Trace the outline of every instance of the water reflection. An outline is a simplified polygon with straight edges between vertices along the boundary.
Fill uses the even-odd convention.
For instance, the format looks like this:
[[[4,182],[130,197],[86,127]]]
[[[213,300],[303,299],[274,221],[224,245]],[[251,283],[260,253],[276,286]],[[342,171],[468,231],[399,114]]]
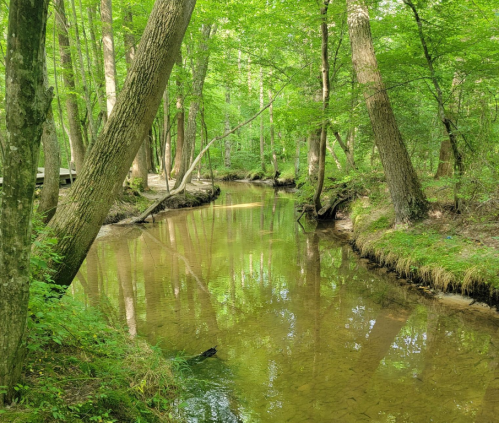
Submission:
[[[219,354],[191,368],[195,379],[206,383],[193,382],[187,409],[190,421],[303,422],[355,422],[364,421],[387,422],[493,422],[499,411],[498,322],[495,318],[455,310],[413,295],[388,275],[374,272],[336,239],[332,228],[315,228],[305,222],[305,232],[297,225],[292,194],[229,183],[215,205],[165,214],[158,223],[134,229],[113,228],[112,235],[98,240],[92,249],[74,284],[75,293],[84,297],[89,305],[112,301],[133,335],[141,334],[172,356],[183,350],[190,357],[218,344]]]

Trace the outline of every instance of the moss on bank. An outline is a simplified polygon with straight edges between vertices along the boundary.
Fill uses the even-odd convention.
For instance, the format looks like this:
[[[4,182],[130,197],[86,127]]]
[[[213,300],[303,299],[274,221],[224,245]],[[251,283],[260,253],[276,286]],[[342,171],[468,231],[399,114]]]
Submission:
[[[429,218],[411,226],[406,225],[396,226],[393,208],[386,200],[373,204],[367,196],[356,200],[351,206],[351,215],[354,229],[353,242],[363,256],[371,258],[382,265],[394,269],[403,276],[444,292],[456,292],[466,294],[494,305],[499,304],[499,255],[497,249],[467,235],[463,218],[449,218],[445,213],[434,206]]]
[[[46,283],[33,282],[28,321],[28,353],[24,364],[23,379],[17,387],[19,398],[17,403],[0,411],[0,421],[5,422],[150,422],[161,422],[180,421],[179,406],[183,406],[178,398],[180,392],[172,372],[172,362],[166,360],[159,349],[150,347],[144,340],[131,339],[126,330],[110,323],[95,309],[86,307],[67,296],[60,300],[53,297],[53,292]]]

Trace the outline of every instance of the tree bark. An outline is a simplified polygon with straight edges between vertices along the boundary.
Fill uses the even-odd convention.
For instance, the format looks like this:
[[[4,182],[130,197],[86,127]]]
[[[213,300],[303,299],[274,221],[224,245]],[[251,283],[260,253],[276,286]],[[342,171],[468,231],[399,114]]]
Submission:
[[[184,140],[181,161],[179,170],[176,176],[175,189],[179,186],[194,157],[195,146],[197,126],[197,117],[200,101],[207,72],[209,60],[209,54],[208,43],[209,39],[215,35],[216,31],[216,25],[206,24],[202,28],[202,40],[199,47],[199,56],[193,69],[192,98],[189,108],[188,122]]]
[[[12,402],[15,392],[14,388],[20,376],[25,350],[24,340],[29,296],[30,274],[31,230],[31,220],[40,142],[43,126],[52,97],[52,92],[45,89],[43,75],[45,36],[48,5],[48,0],[11,0],[9,6],[9,18],[7,40],[6,71],[6,112],[7,136],[3,170],[4,180],[2,191],[0,214],[0,385],[5,388],[0,391],[0,405]]]
[[[322,86],[323,90],[322,97],[323,102],[322,109],[322,124],[319,148],[319,161],[318,178],[316,190],[313,199],[314,204],[317,212],[322,208],[320,197],[323,186],[325,174],[325,161],[327,138],[327,113],[329,106],[330,86],[328,48],[328,36],[327,13],[329,4],[329,0],[324,0],[323,6],[321,9],[321,48],[322,70]]]
[[[319,164],[319,154],[320,141],[321,129],[317,129],[312,131],[309,135],[308,140],[308,158],[307,156],[308,164],[308,171],[309,181],[313,181],[317,179]]]
[[[68,117],[71,151],[77,173],[80,172],[83,167],[85,155],[85,149],[81,127],[73,69],[73,64],[72,60],[68,30],[68,25],[65,12],[64,0],[55,0],[56,16],[56,22],[58,30],[58,38],[63,77],[64,86],[66,90],[66,109]]]
[[[48,223],[55,213],[58,204],[59,194],[60,162],[60,151],[52,108],[52,104],[48,110],[46,119],[43,125],[43,131],[41,141],[43,146],[44,156],[44,172],[45,176],[38,207],[38,213],[42,215],[44,224]],[[46,66],[46,53],[45,55],[44,71],[43,75],[45,90],[49,90],[49,85]]]
[[[363,87],[364,95],[375,138],[375,143],[379,151],[392,201],[395,209],[396,221],[403,222],[420,219],[426,216],[427,210],[427,203],[422,191],[420,183],[412,164],[395,119],[387,93],[379,71],[372,40],[368,10],[363,0],[347,0],[348,12],[348,23],[352,52],[353,65],[359,82]]]
[[[69,285],[85,257],[121,187],[130,166],[142,142],[152,125],[175,60],[178,55],[181,42],[195,4],[195,0],[157,0],[137,50],[136,57],[131,67],[112,113],[94,146],[89,153],[86,165],[68,195],[73,200],[59,206],[58,210],[49,225],[52,233],[59,239],[55,251],[65,258],[59,263],[51,262],[50,266],[54,271],[54,280],[57,284],[65,286]]]

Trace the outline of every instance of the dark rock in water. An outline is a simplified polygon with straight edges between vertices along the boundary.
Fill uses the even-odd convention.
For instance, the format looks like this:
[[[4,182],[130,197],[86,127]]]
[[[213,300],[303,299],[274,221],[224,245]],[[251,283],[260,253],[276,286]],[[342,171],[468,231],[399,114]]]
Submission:
[[[209,349],[198,355],[191,358],[187,360],[188,365],[192,365],[200,363],[206,359],[213,356],[217,353],[216,346],[214,347]]]
[[[217,346],[214,347],[209,349],[203,352],[200,356],[205,357],[210,357],[216,354],[217,352],[216,348]]]

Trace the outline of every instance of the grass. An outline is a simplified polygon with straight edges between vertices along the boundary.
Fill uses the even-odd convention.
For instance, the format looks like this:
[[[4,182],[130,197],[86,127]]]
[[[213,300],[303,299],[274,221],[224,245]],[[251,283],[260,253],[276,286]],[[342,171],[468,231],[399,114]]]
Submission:
[[[49,285],[35,281],[32,285],[32,299],[30,303],[28,323],[28,353],[24,365],[23,378],[16,388],[19,394],[18,402],[12,406],[0,411],[0,421],[5,422],[140,422],[168,422],[179,421],[180,391],[172,372],[172,363],[166,360],[159,349],[149,346],[144,340],[131,338],[126,330],[110,323],[96,309],[89,309],[66,295],[62,300],[55,299]]]
[[[397,270],[403,276],[417,279],[434,288],[444,291],[453,291],[473,295],[494,303],[499,287],[499,255],[496,248],[468,236],[466,228],[469,223],[470,215],[457,218],[441,212],[436,201],[428,219],[413,225],[396,225],[393,208],[386,198],[373,202],[367,196],[356,200],[351,206],[351,215],[354,227],[354,241],[363,256],[371,257],[381,264]]]

